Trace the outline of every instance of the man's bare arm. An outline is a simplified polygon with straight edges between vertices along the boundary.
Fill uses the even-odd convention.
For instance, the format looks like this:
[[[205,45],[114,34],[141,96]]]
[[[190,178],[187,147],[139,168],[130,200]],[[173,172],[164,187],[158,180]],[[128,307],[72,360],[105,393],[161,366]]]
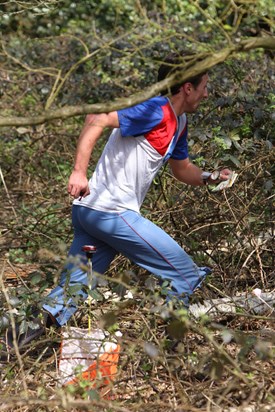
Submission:
[[[68,186],[68,193],[75,198],[87,196],[90,192],[89,191],[87,175],[87,171],[91,155],[98,139],[100,138],[104,129],[108,127],[114,128],[118,128],[119,124],[117,112],[112,112],[107,114],[89,115],[86,118],[85,123],[80,135],[77,146],[73,171],[69,179]]]
[[[181,160],[169,159],[169,163],[171,167],[173,174],[179,181],[195,186],[203,185],[204,183],[202,176],[202,169],[201,169],[195,165],[188,159]],[[220,171],[220,172],[218,181],[226,180],[228,179],[232,172],[228,169],[224,169]]]

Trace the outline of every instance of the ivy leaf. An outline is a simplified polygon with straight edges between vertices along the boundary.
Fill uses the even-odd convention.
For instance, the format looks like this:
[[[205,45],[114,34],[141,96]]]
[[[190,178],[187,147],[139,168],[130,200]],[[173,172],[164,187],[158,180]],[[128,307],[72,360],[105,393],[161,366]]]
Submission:
[[[30,283],[33,285],[35,285],[39,283],[42,279],[42,277],[40,273],[35,273],[31,278]]]
[[[230,161],[238,167],[242,166],[241,165],[241,164],[237,157],[233,156],[234,155],[226,154],[228,155],[224,156],[224,161],[230,160]]]
[[[100,301],[99,302],[103,301],[104,297],[98,290],[94,289],[88,292],[88,293],[91,297],[92,298],[96,301]]]
[[[222,138],[227,147],[227,148],[231,148],[232,144],[232,142],[231,138],[227,136],[223,136]]]
[[[73,295],[77,294],[83,289],[81,284],[77,284],[77,285],[70,286],[68,287],[68,291],[69,295]]]

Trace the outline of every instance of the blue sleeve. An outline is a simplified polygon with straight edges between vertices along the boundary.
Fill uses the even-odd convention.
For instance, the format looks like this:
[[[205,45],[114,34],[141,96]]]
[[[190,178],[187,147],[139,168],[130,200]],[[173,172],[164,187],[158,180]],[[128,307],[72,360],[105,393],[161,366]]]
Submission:
[[[161,122],[164,116],[163,111],[161,105],[154,100],[148,100],[139,104],[126,109],[118,110],[118,116],[121,133],[122,137],[133,136],[137,136],[142,135],[149,132]]]
[[[183,160],[187,158],[188,158],[188,147],[187,136],[188,134],[187,125],[186,128],[183,133],[180,137],[173,152],[171,156],[172,159],[179,160]]]

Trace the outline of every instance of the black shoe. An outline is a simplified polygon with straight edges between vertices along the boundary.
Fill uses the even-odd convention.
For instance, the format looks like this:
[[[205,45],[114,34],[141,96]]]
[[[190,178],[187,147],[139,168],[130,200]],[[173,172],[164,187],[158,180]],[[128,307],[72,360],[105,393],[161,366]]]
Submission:
[[[46,328],[55,325],[54,318],[49,314],[41,310],[36,310],[32,312],[31,320],[31,324],[29,324],[26,331],[20,334],[20,324],[15,324],[15,333],[16,341],[19,351],[19,352],[29,344],[32,340],[36,339],[42,335],[46,333]],[[4,337],[0,341],[0,361],[7,360],[11,356],[15,354],[15,347],[14,336],[12,327],[9,327],[6,331]]]

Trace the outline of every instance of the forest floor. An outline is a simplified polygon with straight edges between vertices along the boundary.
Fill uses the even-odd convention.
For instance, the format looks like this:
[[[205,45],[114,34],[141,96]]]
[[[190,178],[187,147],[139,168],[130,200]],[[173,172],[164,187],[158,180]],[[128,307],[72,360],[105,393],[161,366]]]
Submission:
[[[118,369],[112,381],[108,385],[101,379],[91,382],[83,381],[69,387],[60,387],[59,363],[61,348],[62,332],[76,326],[87,330],[89,309],[85,304],[70,323],[61,330],[49,329],[46,334],[30,344],[23,353],[1,364],[1,411],[83,411],[87,410],[96,411],[177,411],[250,412],[273,411],[275,407],[274,394],[274,370],[273,355],[275,338],[274,329],[274,313],[269,309],[263,317],[249,313],[225,314],[200,320],[191,318],[174,308],[171,317],[165,318],[162,304],[147,290],[146,295],[142,290],[147,278],[146,274],[138,288],[132,288],[133,298],[115,299],[113,294],[106,295],[107,287],[100,288],[106,297],[101,301],[94,301],[92,305],[92,328],[100,328],[112,325],[121,332]],[[33,288],[33,277],[45,269],[41,264],[9,264],[3,261],[2,272],[6,290],[11,290],[23,286]],[[196,292],[194,301],[200,301],[207,296],[215,296],[211,282]]]

